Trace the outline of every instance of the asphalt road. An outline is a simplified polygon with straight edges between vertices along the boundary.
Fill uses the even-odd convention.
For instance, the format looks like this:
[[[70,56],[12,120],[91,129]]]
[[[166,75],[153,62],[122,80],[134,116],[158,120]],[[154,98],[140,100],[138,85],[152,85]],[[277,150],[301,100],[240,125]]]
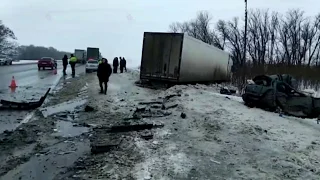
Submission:
[[[68,65],[67,72],[68,76],[62,76],[62,64],[58,60],[58,65],[57,74],[53,74],[53,70],[49,69],[43,70],[38,71],[37,64],[14,65],[10,66],[0,66],[0,99],[3,99],[13,101],[36,101],[40,99],[40,97],[44,95],[48,88],[52,88],[56,86],[61,78],[62,77],[67,78],[71,78],[71,69]],[[31,111],[0,111],[0,133],[6,130],[10,130],[15,128]],[[18,87],[14,89],[8,88],[11,82],[13,75]],[[84,71],[84,66],[76,67],[76,74],[83,73]]]

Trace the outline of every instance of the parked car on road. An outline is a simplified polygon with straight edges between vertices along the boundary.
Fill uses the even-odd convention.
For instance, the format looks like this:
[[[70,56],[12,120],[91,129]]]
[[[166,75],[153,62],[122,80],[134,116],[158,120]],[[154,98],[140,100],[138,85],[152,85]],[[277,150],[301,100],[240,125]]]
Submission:
[[[89,59],[86,64],[86,73],[91,72],[97,71],[99,63],[99,61],[98,60],[90,59]]]
[[[42,67],[43,71],[45,68],[57,69],[57,61],[54,59],[50,57],[42,57],[38,62],[38,69],[39,71]]]
[[[12,65],[13,60],[7,57],[1,56],[0,57],[0,65]]]

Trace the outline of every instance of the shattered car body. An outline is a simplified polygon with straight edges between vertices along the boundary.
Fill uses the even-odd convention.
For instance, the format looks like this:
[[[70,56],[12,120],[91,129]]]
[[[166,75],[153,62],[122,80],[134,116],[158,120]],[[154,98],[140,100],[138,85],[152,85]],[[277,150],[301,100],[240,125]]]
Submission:
[[[247,106],[252,107],[258,107],[267,110],[271,111],[275,111],[280,108],[282,112],[286,114],[298,117],[313,118],[320,116],[320,98],[314,98],[296,90],[296,81],[289,75],[273,75],[269,76],[265,75],[261,75],[257,76],[253,79],[254,84],[248,84],[245,88],[244,95],[243,93],[242,98]]]

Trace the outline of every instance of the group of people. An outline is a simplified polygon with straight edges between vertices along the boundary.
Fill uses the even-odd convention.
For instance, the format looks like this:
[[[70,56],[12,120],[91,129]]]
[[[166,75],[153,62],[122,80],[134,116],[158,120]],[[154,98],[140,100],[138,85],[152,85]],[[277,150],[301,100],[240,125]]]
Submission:
[[[75,66],[77,62],[77,58],[72,54],[70,55],[70,59],[69,63],[71,67],[72,71],[72,76],[75,76]],[[68,63],[68,59],[67,55],[64,55],[63,60],[62,58],[63,66],[63,74],[66,75],[66,71]]]
[[[124,57],[115,57],[113,61],[113,68],[112,70],[111,66],[106,58],[102,58],[99,62],[97,73],[98,79],[99,79],[100,93],[107,94],[107,84],[109,80],[110,75],[113,73],[117,73],[117,71],[120,64],[120,73],[123,73],[123,71],[127,72],[126,63],[126,61]],[[119,61],[120,58],[120,63]]]
[[[123,73],[123,71],[127,72],[126,63],[126,61],[124,57],[115,57],[113,61],[113,68],[112,70],[111,66],[106,58],[101,58],[103,59],[99,60],[99,63],[97,71],[97,75],[99,80],[100,92],[106,94],[107,92],[107,84],[109,80],[110,75],[113,73],[117,73],[119,65],[120,65],[120,73]],[[72,54],[71,53],[70,59],[68,64],[68,56],[66,55],[65,54],[62,60],[63,62],[63,74],[66,75],[66,73],[67,65],[70,64],[72,71],[72,76],[75,76],[75,66],[77,62],[77,58]],[[119,60],[120,58],[120,62]]]
[[[119,57],[119,60],[118,57],[115,57],[113,61],[113,73],[117,73],[117,71],[120,64],[120,73],[123,73],[124,69],[127,73],[126,65],[126,61],[124,57]],[[119,61],[120,58],[120,63]]]

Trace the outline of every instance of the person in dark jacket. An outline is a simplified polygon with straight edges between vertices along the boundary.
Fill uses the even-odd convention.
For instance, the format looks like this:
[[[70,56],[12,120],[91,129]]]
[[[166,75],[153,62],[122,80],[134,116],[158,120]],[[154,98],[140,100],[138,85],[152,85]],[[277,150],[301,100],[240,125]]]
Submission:
[[[122,59],[120,56],[120,73],[123,73],[124,68],[126,72],[127,71],[126,68],[126,61],[123,56]]]
[[[109,80],[109,78],[112,73],[112,69],[110,65],[110,63],[109,65],[107,59],[103,58],[102,61],[102,62],[98,67],[97,74],[99,81],[100,89],[101,89],[100,93],[102,93],[106,94],[107,92],[107,84]],[[104,85],[104,90],[103,87],[103,83]]]
[[[62,58],[63,64],[63,74],[66,75],[66,71],[68,63],[68,59],[67,55],[64,55],[63,60]]]
[[[123,56],[122,60],[123,58],[123,66],[126,73],[127,71],[126,64],[126,60]]]
[[[118,57],[115,57],[113,61],[113,73],[117,73],[118,65],[119,67],[119,62]]]

